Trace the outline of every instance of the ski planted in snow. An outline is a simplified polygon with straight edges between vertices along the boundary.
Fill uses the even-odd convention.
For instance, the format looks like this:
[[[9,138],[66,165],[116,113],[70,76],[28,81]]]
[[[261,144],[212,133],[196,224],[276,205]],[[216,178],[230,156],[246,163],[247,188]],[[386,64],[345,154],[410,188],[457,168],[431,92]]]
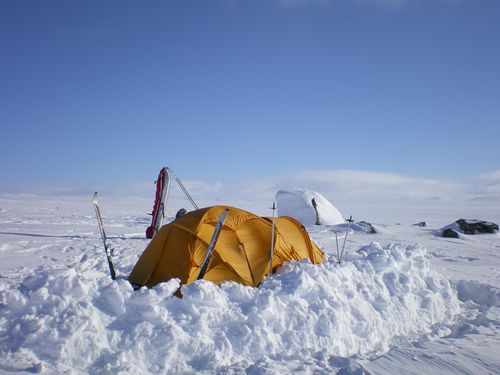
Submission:
[[[112,254],[113,250],[111,249],[106,236],[102,219],[98,203],[97,192],[95,192],[92,199],[99,228],[103,242],[106,255],[112,281],[116,279],[116,275],[112,260]]]
[[[161,169],[156,182],[156,193],[155,200],[152,213],[152,220],[151,225],[147,228],[146,233],[146,238],[151,239],[159,230],[162,224],[165,214],[165,207],[168,193],[170,186],[170,180],[167,166]]]
[[[207,252],[201,267],[201,269],[197,281],[203,278],[207,270],[208,265],[215,248],[216,243],[223,226],[224,222],[227,217],[229,213],[229,209],[225,209],[220,215],[216,224],[214,232],[209,245],[207,249]]]

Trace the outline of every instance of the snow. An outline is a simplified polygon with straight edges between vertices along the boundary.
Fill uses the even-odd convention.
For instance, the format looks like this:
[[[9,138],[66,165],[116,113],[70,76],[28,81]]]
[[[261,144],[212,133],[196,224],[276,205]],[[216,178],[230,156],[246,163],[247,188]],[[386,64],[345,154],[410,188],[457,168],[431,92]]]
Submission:
[[[148,242],[144,235],[151,203],[146,200],[113,201],[103,196],[101,206],[105,227],[115,250],[114,257],[118,280],[111,281],[90,197],[49,197],[0,195],[0,373],[85,374],[227,373],[276,374],[295,372],[307,374],[385,374],[389,373],[472,374],[500,373],[500,234],[462,235],[457,239],[442,238],[437,234],[442,226],[464,216],[483,218],[476,213],[486,207],[480,202],[470,203],[471,211],[441,210],[441,216],[423,216],[423,210],[396,210],[392,221],[374,221],[380,211],[371,212],[364,206],[349,205],[351,212],[364,212],[377,231],[372,235],[356,224],[350,225],[346,245],[347,254],[341,265],[336,262],[335,230],[342,244],[348,228],[346,223],[306,227],[311,236],[328,254],[325,264],[313,265],[306,261],[287,263],[255,289],[230,282],[218,286],[202,280],[182,287],[182,300],[173,295],[179,286],[178,280],[171,280],[152,289],[133,291],[126,278]],[[499,223],[500,209],[489,206],[483,219]],[[411,225],[423,220],[429,223],[426,228]],[[299,217],[302,213],[296,205],[293,214]],[[397,214],[404,211],[402,220]]]

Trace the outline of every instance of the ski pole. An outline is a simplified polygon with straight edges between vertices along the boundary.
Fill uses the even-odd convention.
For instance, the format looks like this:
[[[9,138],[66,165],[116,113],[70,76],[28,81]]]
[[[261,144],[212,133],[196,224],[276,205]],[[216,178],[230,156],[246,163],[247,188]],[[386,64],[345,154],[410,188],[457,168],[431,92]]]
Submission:
[[[270,258],[270,269],[269,274],[272,274],[273,270],[272,266],[272,262],[274,250],[275,229],[275,213],[276,207],[275,202],[273,202],[272,211],[273,212],[272,217],[272,224],[271,239]]]
[[[334,230],[335,237],[336,241],[337,257],[337,262],[340,263],[340,255],[338,239],[338,231],[336,230]]]
[[[353,221],[352,218],[352,214],[349,219],[346,221],[348,221],[348,225],[346,233],[343,244],[342,249],[339,260],[339,265],[343,256],[346,243],[348,234],[350,229],[350,226]]]

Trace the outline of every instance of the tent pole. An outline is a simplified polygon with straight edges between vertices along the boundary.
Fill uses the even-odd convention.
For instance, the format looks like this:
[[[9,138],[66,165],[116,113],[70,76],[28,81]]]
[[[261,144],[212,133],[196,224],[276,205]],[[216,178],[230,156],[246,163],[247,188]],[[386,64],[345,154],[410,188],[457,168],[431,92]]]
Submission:
[[[188,199],[196,210],[200,209],[199,208],[187,190],[184,186],[181,181],[175,173],[171,168],[167,167],[167,172],[172,174],[182,190]]]

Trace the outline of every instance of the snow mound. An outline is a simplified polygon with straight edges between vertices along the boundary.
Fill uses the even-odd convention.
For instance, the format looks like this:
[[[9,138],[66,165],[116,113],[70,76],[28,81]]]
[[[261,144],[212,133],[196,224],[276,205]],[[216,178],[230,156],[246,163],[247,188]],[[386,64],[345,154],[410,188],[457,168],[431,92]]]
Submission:
[[[360,221],[358,222],[353,222],[349,225],[350,224],[345,224],[337,225],[333,227],[334,230],[338,230],[345,233],[349,228],[351,232],[361,233],[368,234],[373,234],[377,233],[376,229],[373,226],[373,225],[365,221]]]
[[[451,283],[430,269],[425,248],[392,244],[385,247],[373,243],[360,249],[340,265],[330,261],[318,266],[305,261],[287,263],[273,276],[265,279],[258,289],[230,282],[218,286],[203,280],[182,287],[183,299],[173,296],[179,285],[178,280],[171,280],[152,289],[144,289],[134,292],[126,279],[112,282],[89,271],[80,273],[72,269],[39,268],[18,283],[0,283],[0,371],[18,369],[32,372],[67,373],[133,374],[186,373],[265,372],[274,362],[278,366],[291,358],[302,363],[320,362],[328,369],[330,358],[355,356],[370,357],[383,353],[402,342],[414,340],[433,331],[436,325],[453,324],[461,310],[461,304]]]
[[[293,190],[281,190],[276,193],[276,198],[279,216],[289,216],[294,218],[300,222],[305,226],[315,225],[317,220],[316,213],[312,203],[314,198],[316,206],[319,221],[321,225],[334,225],[344,223],[345,221],[341,213],[325,198],[320,194],[313,191],[301,189],[295,189]]]

